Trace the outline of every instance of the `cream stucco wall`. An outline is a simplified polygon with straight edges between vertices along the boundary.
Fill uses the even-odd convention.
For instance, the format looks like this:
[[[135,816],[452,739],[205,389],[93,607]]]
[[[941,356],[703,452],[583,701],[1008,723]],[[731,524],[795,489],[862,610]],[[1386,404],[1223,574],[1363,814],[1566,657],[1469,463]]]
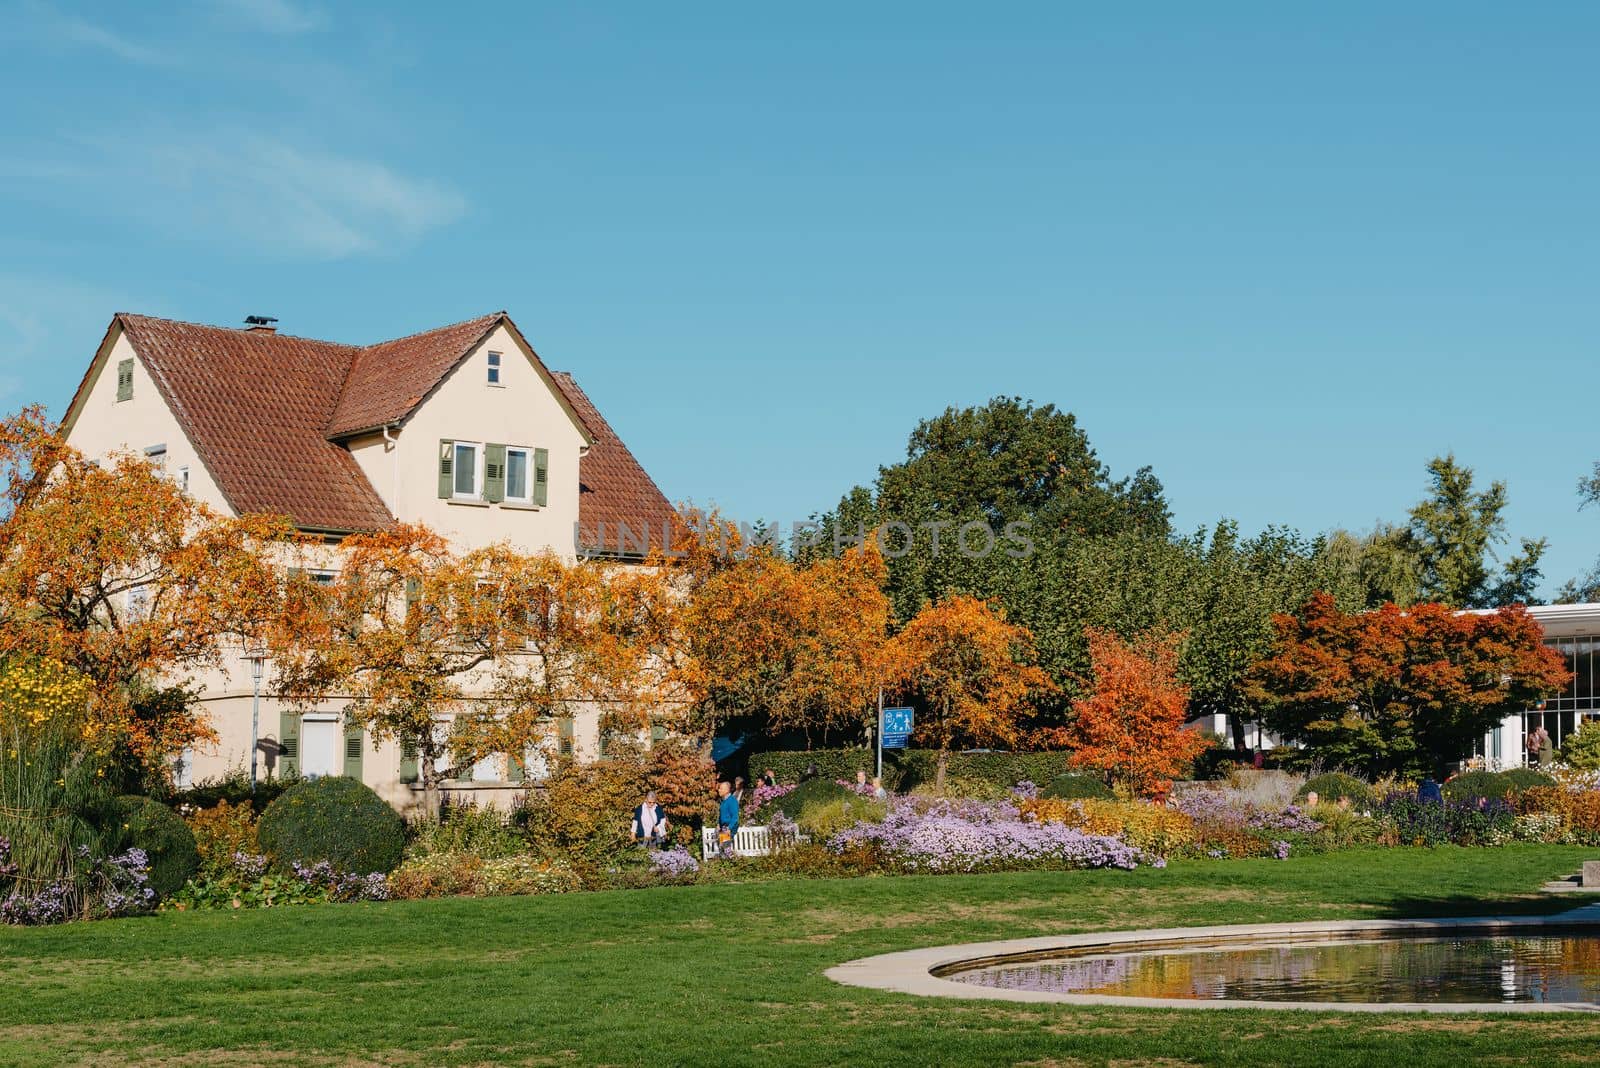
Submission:
[[[391,511],[404,521],[424,523],[452,540],[460,548],[469,549],[504,540],[525,551],[552,550],[568,558],[574,557],[573,532],[578,516],[579,461],[586,438],[562,402],[557,388],[539,371],[531,353],[502,325],[471,353],[423,402],[416,412],[385,441],[381,434],[368,434],[349,442],[352,454]],[[465,502],[438,496],[438,456],[441,439],[548,449],[548,503],[541,507]],[[501,384],[487,382],[488,353],[501,353]]]
[[[149,446],[166,445],[166,472],[175,479],[181,467],[188,467],[189,495],[227,515],[234,515],[211,474],[202,463],[191,443],[119,325],[103,358],[92,371],[93,377],[86,396],[67,429],[67,442],[88,457],[102,459],[121,449],[142,454]],[[133,387],[131,400],[117,401],[117,367],[120,361],[133,358]]]

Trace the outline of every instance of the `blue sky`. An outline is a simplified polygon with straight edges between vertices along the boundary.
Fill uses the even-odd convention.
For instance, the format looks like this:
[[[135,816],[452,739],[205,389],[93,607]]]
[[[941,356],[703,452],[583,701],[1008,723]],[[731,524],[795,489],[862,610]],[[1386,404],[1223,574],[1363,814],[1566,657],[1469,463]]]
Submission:
[[[250,312],[278,315],[286,332],[364,343],[506,307],[552,367],[572,369],[668,493],[753,518],[802,519],[899,456],[917,418],[1007,393],[1073,410],[1115,472],[1154,467],[1184,528],[1234,516],[1249,530],[1276,521],[1311,531],[1399,518],[1424,490],[1426,459],[1446,450],[1509,487],[1511,533],[1548,535],[1551,588],[1600,556],[1600,511],[1578,512],[1575,482],[1600,455],[1595,409],[1600,4],[1239,4],[337,4],[300,0],[200,0],[136,5],[0,0],[0,406],[43,400],[59,413],[116,309],[231,325]]]

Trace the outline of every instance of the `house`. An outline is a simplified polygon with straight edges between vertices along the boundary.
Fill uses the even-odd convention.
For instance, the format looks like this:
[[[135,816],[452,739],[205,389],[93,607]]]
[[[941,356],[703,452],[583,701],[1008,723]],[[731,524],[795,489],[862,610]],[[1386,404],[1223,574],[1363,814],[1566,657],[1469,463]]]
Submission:
[[[194,497],[224,514],[278,513],[332,545],[345,535],[378,530],[400,521],[427,524],[464,550],[503,540],[524,551],[640,559],[667,534],[672,506],[570,374],[550,371],[504,311],[365,347],[289,336],[258,316],[239,329],[115,314],[62,422],[67,441],[90,458],[124,449],[145,454]],[[262,695],[258,752],[270,773],[347,774],[361,779],[402,808],[409,803],[416,763],[399,749],[342,726],[340,700],[304,714]],[[220,670],[197,680],[219,743],[180,759],[180,780],[204,779],[251,765],[252,669],[240,652]],[[480,763],[458,787],[492,801],[495,792],[520,789],[521,768],[496,758]],[[561,746],[583,757],[599,746],[598,713],[557,724]]]

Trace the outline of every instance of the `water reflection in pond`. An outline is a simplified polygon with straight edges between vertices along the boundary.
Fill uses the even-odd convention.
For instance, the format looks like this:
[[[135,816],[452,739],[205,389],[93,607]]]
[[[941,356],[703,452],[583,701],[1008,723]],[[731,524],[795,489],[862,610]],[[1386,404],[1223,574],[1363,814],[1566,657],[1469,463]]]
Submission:
[[[1009,989],[1158,998],[1350,1002],[1600,1002],[1600,934],[1552,935],[1510,937],[1389,938],[1355,941],[1308,941],[1062,957],[988,967],[947,975],[953,981]]]

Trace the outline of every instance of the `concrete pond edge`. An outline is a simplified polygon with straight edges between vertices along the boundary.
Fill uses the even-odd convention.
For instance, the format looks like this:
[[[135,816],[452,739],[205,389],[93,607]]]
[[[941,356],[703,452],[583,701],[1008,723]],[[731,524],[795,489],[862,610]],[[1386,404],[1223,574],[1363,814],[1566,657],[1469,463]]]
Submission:
[[[1377,1003],[1176,999],[1063,993],[983,987],[940,978],[940,973],[1071,950],[1102,949],[1108,951],[1182,947],[1193,944],[1268,944],[1317,936],[1357,936],[1368,933],[1428,935],[1462,931],[1474,933],[1531,933],[1543,928],[1593,927],[1600,933],[1600,902],[1550,915],[1304,922],[1098,932],[949,945],[883,954],[847,962],[826,970],[827,977],[840,984],[929,997],[1107,1007],[1409,1013],[1501,1013],[1600,1012],[1600,1003]]]

